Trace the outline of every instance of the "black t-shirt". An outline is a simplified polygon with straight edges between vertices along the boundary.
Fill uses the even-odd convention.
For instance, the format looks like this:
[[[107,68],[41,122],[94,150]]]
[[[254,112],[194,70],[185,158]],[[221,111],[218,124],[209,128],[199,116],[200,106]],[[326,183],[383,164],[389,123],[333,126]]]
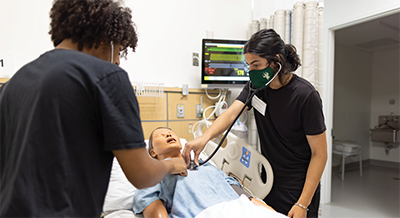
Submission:
[[[21,68],[7,83],[0,88],[0,140],[1,198],[0,217],[99,217],[101,213],[110,175],[113,157],[112,150],[139,148],[145,146],[139,113],[138,103],[126,72],[118,66],[78,51],[55,49],[42,55],[37,59]]]
[[[254,109],[255,118],[260,140],[262,154],[268,159],[273,169],[274,177],[274,182],[273,187],[289,190],[297,191],[302,190],[311,156],[311,150],[307,140],[306,135],[317,135],[322,133],[326,130],[322,108],[322,102],[318,93],[312,85],[308,81],[293,74],[291,81],[285,86],[278,89],[272,89],[268,87],[255,95],[268,105],[264,116]],[[244,103],[248,95],[250,83],[247,83],[237,99]]]

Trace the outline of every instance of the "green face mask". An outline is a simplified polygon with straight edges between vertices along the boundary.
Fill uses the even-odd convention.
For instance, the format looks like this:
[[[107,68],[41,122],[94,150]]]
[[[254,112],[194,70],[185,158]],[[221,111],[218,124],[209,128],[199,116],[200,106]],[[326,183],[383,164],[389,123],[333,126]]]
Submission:
[[[272,80],[275,72],[273,70],[270,66],[267,67],[261,70],[250,70],[249,73],[250,80],[253,85],[257,88],[260,88]],[[264,88],[268,87],[269,83],[268,85]]]

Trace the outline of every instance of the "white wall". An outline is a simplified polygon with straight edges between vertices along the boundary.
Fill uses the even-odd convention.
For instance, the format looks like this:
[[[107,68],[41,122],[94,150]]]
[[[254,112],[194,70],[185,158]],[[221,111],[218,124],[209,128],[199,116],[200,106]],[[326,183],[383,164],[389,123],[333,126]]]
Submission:
[[[192,67],[192,52],[201,53],[201,40],[205,35],[206,29],[214,32],[214,38],[233,39],[246,39],[248,23],[251,18],[251,0],[204,0],[200,1],[188,0],[153,0],[149,1],[135,0],[125,0],[125,5],[132,8],[133,20],[136,24],[139,37],[137,52],[128,54],[128,61],[121,60],[121,67],[128,71],[131,81],[154,82],[164,83],[166,87],[182,87],[182,84],[188,84],[190,88],[200,88],[200,67]],[[0,27],[1,31],[0,38],[0,53],[11,53],[14,57],[15,62],[14,67],[15,71],[28,62],[36,58],[41,54],[53,48],[50,37],[47,33],[49,29],[49,16],[52,0],[42,0],[38,1],[26,0],[2,0],[0,10]]]
[[[369,159],[369,133],[371,110],[371,94],[373,66],[373,53],[365,52],[342,46],[336,44],[335,49],[335,68],[334,83],[335,85],[334,96],[333,134],[337,140],[350,140],[359,143],[362,147],[362,155],[363,159]],[[341,160],[341,156],[335,154],[332,159],[332,166],[340,165]],[[346,158],[346,162],[351,162],[358,161],[358,157],[353,158]]]
[[[26,0],[1,0],[0,13],[0,54],[8,53],[7,58],[4,59],[4,65],[12,65],[10,72],[4,72],[11,76],[20,68],[27,63],[37,58],[41,54],[50,49],[54,48],[48,33],[50,24],[49,13],[52,4],[52,0],[42,0],[38,1]]]
[[[166,87],[182,87],[182,84],[188,84],[190,88],[199,88],[201,82],[200,67],[192,67],[192,52],[201,53],[201,39],[206,36],[205,30],[209,30],[213,31],[214,38],[231,39],[246,39],[248,23],[251,18],[251,4],[250,0],[204,0],[200,1],[188,0],[155,0],[151,1],[135,0],[126,0],[126,5],[130,7],[133,11],[133,19],[137,26],[139,36],[139,40],[136,54],[130,56],[127,62],[122,62],[121,66],[129,72],[132,81],[155,82],[165,83]]]
[[[378,119],[379,115],[389,115],[392,113],[395,115],[400,115],[400,88],[399,49],[387,50],[389,51],[375,52],[373,55],[373,76],[372,85],[371,118],[370,116],[371,121],[370,128],[374,128],[378,123]],[[400,149],[398,145],[387,154],[386,155],[384,143],[376,142],[370,142],[370,159],[395,162],[400,163]],[[388,103],[390,99],[395,99],[396,103],[392,105]]]

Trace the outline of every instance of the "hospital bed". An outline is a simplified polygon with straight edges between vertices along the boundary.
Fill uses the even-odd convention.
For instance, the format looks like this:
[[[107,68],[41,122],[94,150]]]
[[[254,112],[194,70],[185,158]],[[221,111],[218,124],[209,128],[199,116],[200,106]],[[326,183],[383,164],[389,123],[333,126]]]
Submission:
[[[272,187],[273,181],[273,176],[272,169],[268,161],[256,150],[244,141],[233,134],[229,133],[227,137],[227,146],[224,148],[221,147],[210,162],[217,167],[221,169],[229,175],[238,180],[244,187],[244,189],[257,198],[262,199],[268,194]],[[136,188],[127,180],[117,160],[114,159],[109,185],[104,204],[103,211],[105,218],[118,218],[122,217],[127,218],[142,218],[142,215],[135,215],[132,210],[132,203]],[[200,158],[204,160],[213,152],[217,145],[214,141],[210,141],[200,156]],[[264,167],[266,174],[266,178],[261,180],[261,167]],[[186,139],[181,139],[182,146],[186,144]],[[201,130],[204,123],[198,126],[197,130]],[[201,131],[196,131],[196,135],[202,135]]]

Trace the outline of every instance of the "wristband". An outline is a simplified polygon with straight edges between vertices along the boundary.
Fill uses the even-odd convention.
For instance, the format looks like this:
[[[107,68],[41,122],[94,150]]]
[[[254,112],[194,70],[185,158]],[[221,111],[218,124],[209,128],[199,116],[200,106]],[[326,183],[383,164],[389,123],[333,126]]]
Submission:
[[[253,196],[249,196],[248,199],[251,201],[254,197]]]
[[[295,205],[300,207],[306,210],[307,211],[308,211],[310,210],[306,207],[298,203],[295,203]]]

